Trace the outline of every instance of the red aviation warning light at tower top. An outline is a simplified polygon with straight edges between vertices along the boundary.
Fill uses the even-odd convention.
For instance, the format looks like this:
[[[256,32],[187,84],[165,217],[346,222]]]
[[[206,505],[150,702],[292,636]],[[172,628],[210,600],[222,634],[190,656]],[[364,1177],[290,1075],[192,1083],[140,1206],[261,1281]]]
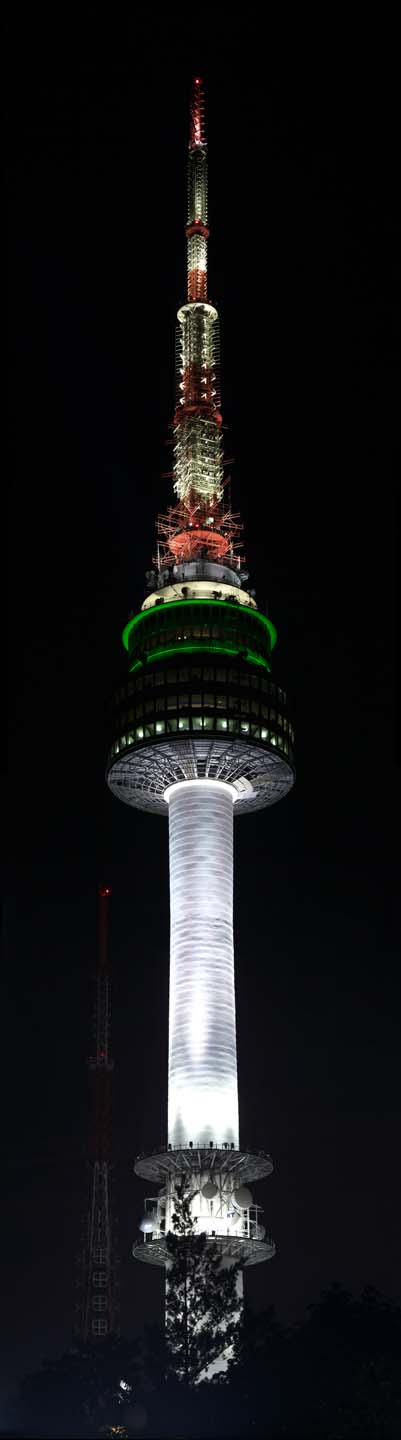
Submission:
[[[198,76],[193,83],[190,111],[190,130],[188,159],[187,238],[187,304],[179,309],[176,343],[176,405],[173,423],[174,487],[178,503],[157,519],[158,552],[155,562],[159,571],[200,559],[227,563],[236,570],[240,570],[241,522],[224,503],[225,488],[220,390],[220,330],[217,310],[208,300],[207,288],[208,196],[207,153],[202,80]]]

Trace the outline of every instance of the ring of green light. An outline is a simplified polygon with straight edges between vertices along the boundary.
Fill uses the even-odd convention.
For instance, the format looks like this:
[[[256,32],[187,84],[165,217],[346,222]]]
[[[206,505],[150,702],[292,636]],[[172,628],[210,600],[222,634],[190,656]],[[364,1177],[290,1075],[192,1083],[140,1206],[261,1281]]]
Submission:
[[[221,612],[230,611],[238,615],[243,609],[247,617],[250,615],[261,622],[268,631],[270,638],[270,651],[274,649],[277,639],[277,630],[271,620],[261,612],[248,606],[243,606],[224,601],[201,598],[168,602],[164,602],[162,607],[153,606],[139,612],[129,620],[124,628],[122,635],[123,644],[127,651],[129,650],[129,638],[132,631],[136,626],[150,617],[154,618],[155,609],[162,609],[163,614],[168,611],[180,609],[184,606],[198,606],[217,607]],[[205,647],[198,648],[207,648],[208,642],[206,640]]]

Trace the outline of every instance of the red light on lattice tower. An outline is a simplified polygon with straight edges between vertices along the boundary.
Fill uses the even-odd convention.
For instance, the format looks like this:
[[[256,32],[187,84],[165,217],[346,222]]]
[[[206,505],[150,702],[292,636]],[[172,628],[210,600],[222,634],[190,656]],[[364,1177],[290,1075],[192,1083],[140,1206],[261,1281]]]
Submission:
[[[189,150],[193,149],[199,145],[206,146],[204,101],[203,82],[200,77],[196,77],[193,83],[190,110],[190,129]]]

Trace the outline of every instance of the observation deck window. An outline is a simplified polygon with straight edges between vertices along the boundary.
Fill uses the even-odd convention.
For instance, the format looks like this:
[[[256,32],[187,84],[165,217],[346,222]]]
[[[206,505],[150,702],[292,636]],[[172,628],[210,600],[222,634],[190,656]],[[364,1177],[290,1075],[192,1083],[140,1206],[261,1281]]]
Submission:
[[[197,692],[192,695],[192,707],[200,707],[202,703],[201,693]]]
[[[216,697],[216,707],[219,709],[227,709],[227,700],[226,696],[222,694],[218,694]]]
[[[179,730],[189,730],[189,716],[183,717],[179,719],[178,726]],[[177,729],[177,722],[173,722],[169,721],[167,729]]]
[[[212,730],[214,727],[214,721],[213,717],[203,716],[203,728],[207,730]]]
[[[235,719],[229,719],[228,726],[230,732],[237,733],[239,732],[239,719],[237,718]]]
[[[249,722],[241,720],[241,733],[249,733]]]
[[[168,711],[177,709],[177,695],[172,693],[168,693],[167,698],[167,709]]]
[[[163,720],[158,720],[160,721],[156,721],[156,734],[160,734],[165,732],[165,721]]]
[[[194,730],[198,730],[202,729],[202,716],[195,716],[195,714],[192,718],[192,727]]]
[[[216,722],[216,730],[227,730],[228,723],[227,718],[217,717]]]

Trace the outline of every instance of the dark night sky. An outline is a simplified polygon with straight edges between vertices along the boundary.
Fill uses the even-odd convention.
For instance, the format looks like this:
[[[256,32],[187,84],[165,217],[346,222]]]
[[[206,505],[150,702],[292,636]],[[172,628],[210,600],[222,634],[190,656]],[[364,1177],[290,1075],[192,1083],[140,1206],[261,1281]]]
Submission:
[[[397,301],[393,79],[379,53],[355,68],[335,65],[328,42],[316,67],[267,44],[264,65],[255,10],[245,24],[214,14],[211,39],[201,44],[174,16],[157,28],[154,17],[64,28],[62,19],[12,33],[9,53],[8,166],[11,463],[10,470],[9,860],[5,882],[3,1148],[5,1373],[14,1373],[70,1343],[73,1314],[73,1265],[85,1192],[86,1057],[90,1022],[90,977],[96,951],[98,879],[111,883],[114,1004],[116,1201],[120,1220],[122,1329],[129,1333],[162,1314],[162,1276],[129,1260],[145,1188],[132,1174],[133,1157],[164,1137],[166,1120],[168,936],[167,828],[163,820],[125,809],[109,796],[104,783],[108,698],[121,663],[120,631],[130,609],[140,605],[153,548],[155,514],[170,501],[168,423],[173,411],[174,320],[185,286],[185,170],[189,82],[196,70],[206,76],[210,156],[210,294],[220,309],[226,454],[234,455],[233,498],[246,523],[246,551],[253,579],[279,630],[275,672],[292,697],[297,739],[297,786],[285,803],[236,823],[236,957],[241,1132],[244,1141],[272,1150],[276,1172],[258,1193],[277,1244],[277,1259],[249,1274],[248,1297],[257,1308],[274,1302],[283,1318],[298,1316],[332,1279],[357,1290],[370,1281],[388,1296],[399,1295],[397,1143],[399,1017],[397,832],[400,809],[400,771],[393,698],[394,476],[398,436]]]

